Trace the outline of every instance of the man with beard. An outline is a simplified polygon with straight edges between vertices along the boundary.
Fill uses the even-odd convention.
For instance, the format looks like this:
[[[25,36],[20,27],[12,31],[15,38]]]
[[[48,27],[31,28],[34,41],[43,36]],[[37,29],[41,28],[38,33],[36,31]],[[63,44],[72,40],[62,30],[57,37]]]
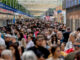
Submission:
[[[35,53],[39,60],[46,60],[44,59],[48,58],[49,54],[50,54],[48,50],[42,46],[43,40],[43,35],[38,35],[35,41],[34,42],[35,46],[28,49],[29,50],[31,50]]]

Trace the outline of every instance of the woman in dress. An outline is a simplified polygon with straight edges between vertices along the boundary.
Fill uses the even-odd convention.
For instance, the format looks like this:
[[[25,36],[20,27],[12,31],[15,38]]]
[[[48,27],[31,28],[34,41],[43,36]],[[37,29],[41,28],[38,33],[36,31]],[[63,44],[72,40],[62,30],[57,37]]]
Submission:
[[[52,57],[51,57],[46,60],[63,60],[63,58],[61,58],[61,57],[60,53],[61,55],[60,51],[61,53],[60,48],[59,46],[55,46],[51,48]]]

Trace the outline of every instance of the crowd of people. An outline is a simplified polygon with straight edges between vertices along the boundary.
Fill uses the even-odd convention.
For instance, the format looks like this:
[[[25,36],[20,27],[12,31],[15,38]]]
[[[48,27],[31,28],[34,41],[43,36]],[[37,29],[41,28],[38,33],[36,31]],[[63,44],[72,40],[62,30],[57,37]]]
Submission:
[[[16,21],[16,23],[14,24],[8,25],[0,28],[0,60],[80,60],[80,28],[78,28],[74,31],[71,31],[70,27],[66,27],[66,25],[61,23],[49,21],[45,21],[37,19],[30,19],[28,20],[29,19],[22,21]]]

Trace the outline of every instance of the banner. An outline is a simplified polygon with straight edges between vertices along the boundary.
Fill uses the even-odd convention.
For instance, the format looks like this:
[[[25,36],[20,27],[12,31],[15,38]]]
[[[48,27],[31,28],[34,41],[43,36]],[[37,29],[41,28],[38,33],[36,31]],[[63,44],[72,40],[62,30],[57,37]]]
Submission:
[[[15,24],[15,15],[13,18],[13,24]]]
[[[5,10],[7,9],[0,8],[0,12],[4,13],[8,13],[13,14],[13,11]]]
[[[8,10],[15,12],[17,11],[17,10],[7,5],[0,2],[0,8],[2,8]]]
[[[0,8],[5,9],[5,11],[7,11],[12,12],[10,11],[17,13],[24,15],[31,17],[32,17],[32,16],[28,14],[16,9],[9,6],[0,2]]]

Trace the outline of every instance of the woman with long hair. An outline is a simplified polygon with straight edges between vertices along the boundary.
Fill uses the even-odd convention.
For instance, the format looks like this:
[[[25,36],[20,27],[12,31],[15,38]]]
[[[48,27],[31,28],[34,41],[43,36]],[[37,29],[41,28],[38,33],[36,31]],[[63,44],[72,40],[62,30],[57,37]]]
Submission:
[[[18,46],[15,44],[11,44],[9,48],[12,52],[13,54],[13,60],[22,60],[20,58],[19,49],[18,51]]]
[[[53,46],[51,49],[51,51],[52,57],[51,57],[48,59],[46,60],[64,60],[62,56],[61,58],[61,52],[60,54],[61,51],[59,46]]]
[[[58,40],[57,39],[57,35],[55,33],[53,36],[52,34],[51,41],[52,45],[57,44]]]

